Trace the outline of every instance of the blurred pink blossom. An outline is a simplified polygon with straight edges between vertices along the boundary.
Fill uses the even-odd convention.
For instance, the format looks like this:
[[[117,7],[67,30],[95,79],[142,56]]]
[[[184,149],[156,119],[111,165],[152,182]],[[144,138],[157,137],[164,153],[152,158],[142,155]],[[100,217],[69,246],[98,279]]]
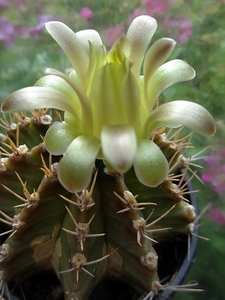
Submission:
[[[148,1],[144,1],[146,8],[146,13],[151,15],[154,16],[162,16],[165,12],[167,5],[166,1],[164,0],[146,0]]]
[[[192,30],[192,26],[190,22],[187,18],[186,16],[182,16],[178,19],[173,19],[171,18],[165,19],[164,23],[168,31],[172,36],[174,39],[178,41],[182,44],[186,43],[189,39],[193,32]]]
[[[106,33],[108,40],[107,46],[112,46],[112,45],[122,33],[126,31],[134,19],[139,16],[145,14],[150,15],[153,17],[157,18],[157,20],[161,19],[165,26],[163,26],[162,30],[164,35],[170,36],[182,44],[187,42],[192,34],[192,25],[189,19],[184,15],[179,17],[175,19],[170,16],[173,11],[173,2],[165,0],[142,0],[140,7],[134,9],[133,11],[124,22],[117,25],[108,29]]]
[[[225,179],[224,166],[221,168],[216,168],[213,173],[212,171],[204,172],[201,177],[203,181],[208,182],[211,184],[213,190],[219,194],[219,195],[223,195],[225,191]]]
[[[28,34],[29,34],[31,38],[35,38],[45,27],[45,23],[54,19],[51,15],[42,15],[38,17],[39,24],[38,22],[37,26],[33,27],[28,29]]]
[[[9,1],[7,0],[0,0],[0,7],[6,10],[9,8]]]
[[[213,190],[219,194],[219,195],[223,195],[225,191],[225,146],[218,151],[213,151],[208,155],[205,157],[204,161],[207,167],[205,171],[202,173],[201,177],[203,181],[208,182],[211,184]]]
[[[138,8],[135,8],[132,14],[128,16],[128,18],[126,24],[128,26],[130,26],[131,22],[137,17],[144,14],[149,15],[150,15],[153,17],[158,17],[163,15],[167,6],[167,4],[165,0],[146,0],[142,1],[142,6]]]
[[[119,37],[124,31],[125,26],[122,22],[121,24],[119,24],[114,27],[108,28],[106,33],[107,35],[108,40],[107,44],[110,46],[112,46]]]
[[[201,177],[204,182],[211,182],[213,179],[213,174],[205,172],[206,173],[203,173]]]
[[[0,40],[2,40],[6,47],[8,47],[12,46],[16,37],[17,33],[14,25],[10,22],[8,18],[4,16],[3,16],[1,17],[0,18]]]
[[[225,214],[222,212],[217,208],[212,208],[209,213],[209,215],[212,221],[216,223],[221,225],[225,225]]]
[[[16,6],[17,8],[21,8],[26,5],[25,0],[16,0]]]
[[[137,17],[144,14],[147,14],[145,9],[137,8],[135,9],[134,9],[133,13],[129,15],[127,20],[126,23],[127,27],[129,27],[133,20]]]
[[[93,17],[93,13],[90,8],[86,7],[83,7],[80,12],[80,16],[85,19],[91,19]]]
[[[49,15],[40,15],[38,18],[38,24],[34,27],[28,28],[30,27],[23,27],[19,24],[11,22],[6,16],[0,17],[0,40],[2,40],[6,47],[11,47],[14,43],[17,37],[26,36],[30,36],[31,38],[35,38],[45,27],[45,23],[54,19],[55,19],[53,16]]]
[[[180,22],[179,39],[180,43],[182,43],[182,44],[187,42],[192,34],[193,33],[192,26],[190,22],[187,18],[186,16],[181,16],[179,22]]]

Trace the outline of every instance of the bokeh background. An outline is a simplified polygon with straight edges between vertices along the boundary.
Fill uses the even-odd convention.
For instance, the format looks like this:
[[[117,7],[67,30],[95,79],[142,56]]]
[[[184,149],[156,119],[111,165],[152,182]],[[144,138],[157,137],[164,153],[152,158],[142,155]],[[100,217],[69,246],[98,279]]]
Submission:
[[[158,29],[152,41],[164,36],[174,38],[177,42],[177,46],[170,58],[179,58],[188,62],[196,71],[197,77],[190,82],[180,83],[164,91],[161,97],[161,101],[180,99],[190,100],[201,104],[211,112],[217,122],[217,132],[214,137],[206,138],[194,135],[192,140],[195,145],[195,149],[190,149],[190,156],[199,153],[200,160],[196,160],[196,164],[204,167],[204,169],[199,168],[199,179],[195,179],[195,188],[202,191],[198,193],[199,205],[201,210],[211,201],[213,206],[202,218],[201,235],[210,239],[210,241],[200,240],[195,262],[185,282],[198,281],[199,287],[207,290],[202,293],[178,293],[174,299],[197,300],[224,300],[225,257],[225,116],[225,0],[194,0],[190,1],[180,0],[66,0],[0,0],[0,101],[4,100],[10,93],[20,88],[33,85],[38,78],[43,75],[46,67],[56,68],[64,72],[70,65],[58,46],[45,30],[45,22],[53,20],[63,21],[75,31],[89,28],[93,28],[99,31],[104,42],[109,48],[121,33],[126,31],[132,20],[140,14],[148,14],[156,18],[158,22]],[[211,147],[202,152],[210,143]]]

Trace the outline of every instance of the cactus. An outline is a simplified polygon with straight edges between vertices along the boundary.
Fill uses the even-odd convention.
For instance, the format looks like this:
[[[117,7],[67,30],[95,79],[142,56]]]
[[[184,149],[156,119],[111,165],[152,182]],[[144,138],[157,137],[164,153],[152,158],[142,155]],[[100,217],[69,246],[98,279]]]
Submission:
[[[182,135],[182,124],[201,135],[212,135],[215,130],[213,118],[202,106],[188,101],[179,100],[159,105],[157,98],[165,88],[177,82],[189,80],[195,76],[194,70],[185,62],[178,60],[163,63],[170,54],[175,44],[174,40],[163,38],[156,42],[147,50],[149,42],[156,29],[156,21],[148,16],[140,16],[133,21],[126,36],[122,34],[107,55],[98,33],[93,30],[82,31],[75,34],[65,25],[59,22],[46,23],[47,30],[60,45],[70,60],[73,69],[68,77],[59,71],[47,69],[47,75],[39,79],[34,87],[25,88],[11,94],[2,105],[3,116],[1,125],[5,132],[1,134],[0,189],[0,219],[4,230],[1,234],[5,239],[0,250],[0,261],[2,294],[12,280],[21,282],[39,271],[53,270],[58,277],[63,290],[65,300],[87,300],[94,288],[107,277],[126,283],[150,299],[162,288],[158,272],[159,257],[155,245],[168,241],[173,243],[177,238],[191,236],[196,218],[194,207],[187,201],[188,194],[185,176],[192,164],[191,158],[185,158],[186,150],[190,145],[190,134]],[[139,74],[144,59],[143,76]]]

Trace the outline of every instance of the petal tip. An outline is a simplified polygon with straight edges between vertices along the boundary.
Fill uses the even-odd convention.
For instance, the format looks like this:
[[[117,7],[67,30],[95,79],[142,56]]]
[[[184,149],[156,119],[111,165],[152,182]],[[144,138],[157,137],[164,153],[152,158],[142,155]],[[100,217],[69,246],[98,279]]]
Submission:
[[[155,187],[161,184],[166,178],[168,174],[169,170],[169,166],[167,161],[163,153],[160,149],[155,143],[150,140],[145,139],[139,141],[138,149],[137,154],[135,158],[134,165],[134,169],[137,177],[140,182],[144,185],[152,187]]]
[[[124,173],[128,171],[131,167],[133,163],[137,148],[137,142],[136,135],[134,131],[133,127],[127,124],[122,125],[112,125],[104,126],[101,134],[102,150],[105,160],[109,162],[109,163],[117,172]]]

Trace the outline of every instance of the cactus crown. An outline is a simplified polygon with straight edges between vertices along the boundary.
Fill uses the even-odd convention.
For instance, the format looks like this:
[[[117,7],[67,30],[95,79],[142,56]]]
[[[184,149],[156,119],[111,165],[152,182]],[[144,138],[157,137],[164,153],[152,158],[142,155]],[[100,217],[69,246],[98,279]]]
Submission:
[[[84,189],[89,184],[95,159],[103,159],[109,169],[122,173],[127,172],[133,164],[139,182],[149,186],[157,186],[165,179],[168,173],[168,164],[160,149],[150,139],[156,129],[163,126],[172,128],[184,125],[201,134],[206,135],[214,134],[214,123],[210,114],[202,107],[194,103],[181,100],[164,104],[154,109],[158,97],[165,88],[177,82],[185,81],[194,78],[195,72],[186,62],[179,60],[173,60],[163,64],[175,46],[175,40],[164,38],[157,41],[147,50],[150,41],[156,29],[157,24],[154,18],[147,16],[140,16],[133,21],[126,35],[121,35],[107,55],[100,37],[95,30],[86,30],[75,33],[61,22],[50,22],[46,24],[47,30],[63,49],[71,63],[73,69],[68,77],[55,70],[47,69],[47,75],[38,80],[34,87],[26,88],[12,94],[7,98],[2,107],[3,112],[10,112],[49,107],[65,111],[64,121],[53,125],[45,135],[45,148],[54,155],[64,155],[59,165],[58,175],[60,181],[65,188],[72,192]],[[141,75],[141,68],[143,62],[143,75]]]
[[[3,196],[1,203],[1,221],[6,225],[9,236],[1,247],[0,267],[2,271],[1,276],[3,282],[22,279],[35,270],[44,269],[54,269],[62,285],[65,299],[87,299],[95,285],[107,275],[135,286],[144,293],[152,293],[151,287],[159,280],[157,272],[158,256],[154,248],[155,243],[167,240],[174,240],[177,236],[191,234],[196,216],[191,205],[185,200],[186,184],[180,170],[190,168],[191,160],[185,158],[183,150],[189,146],[188,137],[180,138],[180,127],[183,125],[202,135],[212,135],[215,131],[214,120],[208,111],[198,104],[183,100],[178,100],[159,105],[157,100],[162,91],[169,86],[178,82],[190,80],[195,77],[195,72],[186,62],[176,59],[165,63],[175,45],[175,41],[165,37],[148,46],[157,26],[156,20],[148,16],[140,16],[132,22],[126,35],[122,35],[107,54],[98,32],[91,30],[86,30],[75,33],[64,24],[59,22],[50,22],[46,24],[46,29],[61,47],[67,56],[73,68],[68,76],[56,70],[46,69],[46,75],[38,80],[34,87],[24,88],[11,94],[2,105],[2,112],[15,114],[10,122],[3,115],[2,126],[6,131],[6,135],[1,135],[0,189]],[[58,113],[58,121],[55,120],[55,110],[63,111],[65,115]],[[20,111],[31,111],[32,117],[27,116]],[[51,116],[46,113],[49,108],[54,109]],[[174,133],[166,128],[174,128]],[[18,204],[18,199],[24,203]]]

